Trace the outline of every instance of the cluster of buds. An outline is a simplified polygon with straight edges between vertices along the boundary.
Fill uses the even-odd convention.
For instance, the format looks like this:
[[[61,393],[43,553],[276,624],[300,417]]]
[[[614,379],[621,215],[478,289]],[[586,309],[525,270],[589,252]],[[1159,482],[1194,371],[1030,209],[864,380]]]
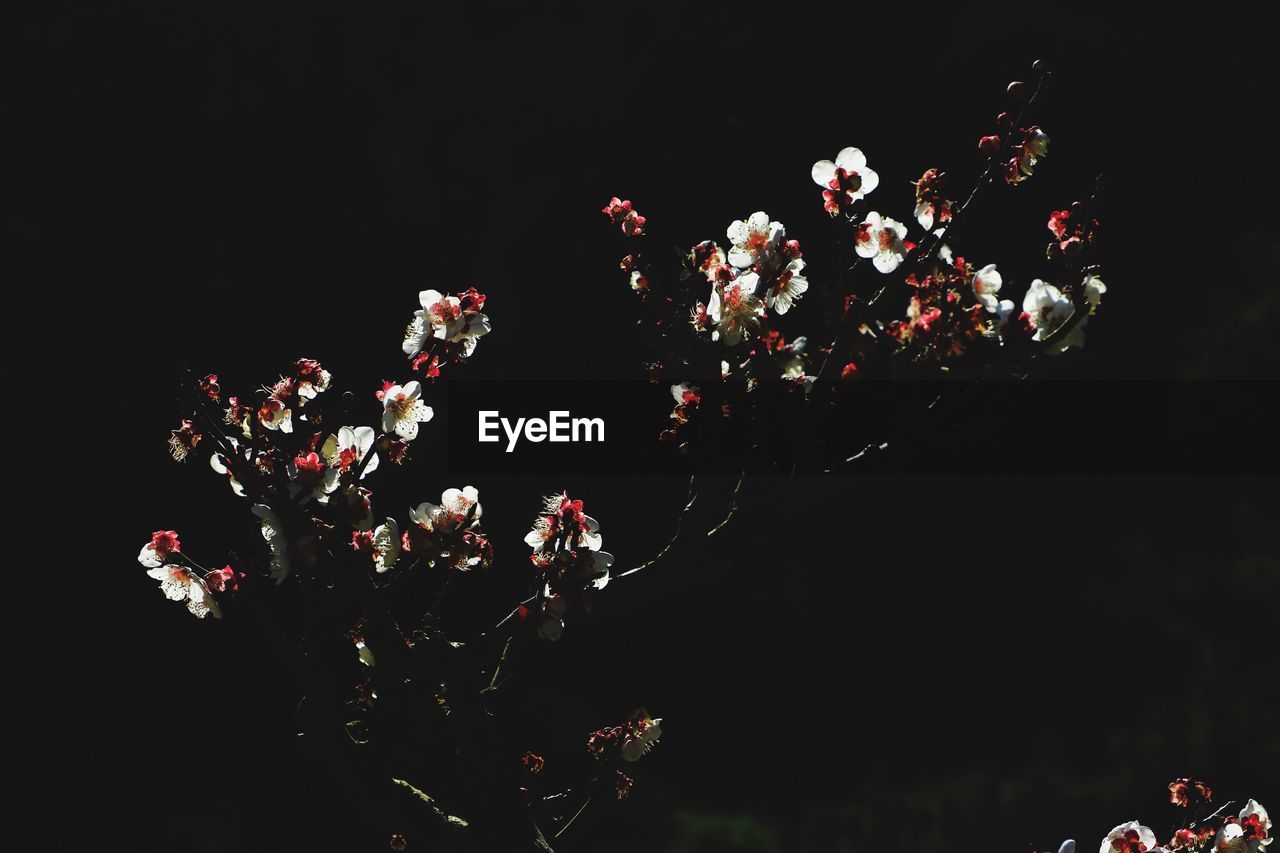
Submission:
[[[662,736],[661,719],[651,717],[642,709],[638,709],[629,720],[621,725],[603,728],[591,734],[587,742],[587,748],[592,756],[602,761],[617,757],[629,762],[635,762],[649,752]]]
[[[621,199],[615,196],[611,198],[601,212],[609,218],[612,224],[618,226],[624,235],[633,237],[643,235],[646,218],[634,210],[631,201]]]
[[[473,354],[481,337],[491,331],[492,325],[487,315],[483,311],[487,296],[471,286],[467,291],[448,296],[432,288],[419,293],[420,308],[416,311],[405,330],[402,351],[411,359],[413,371],[429,379],[438,378],[442,364],[462,362]]]
[[[1081,202],[1074,202],[1069,209],[1055,211],[1050,214],[1047,226],[1054,238],[1047,247],[1046,255],[1050,260],[1079,261],[1090,250],[1096,246],[1100,224],[1097,219],[1089,215],[1086,205]]]
[[[953,202],[945,197],[943,190],[945,174],[934,168],[929,168],[923,174],[920,179],[914,182],[915,190],[915,204],[914,213],[918,222],[927,232],[937,226],[951,221]]]
[[[889,323],[886,332],[903,345],[903,350],[913,361],[933,361],[941,363],[963,356],[974,342],[1002,328],[1012,314],[1013,303],[1008,300],[998,300],[997,295],[1002,285],[1002,279],[994,263],[977,270],[962,257],[949,258],[949,253],[931,263],[927,274],[920,276],[912,272],[905,280],[914,290],[907,307],[906,319]]]
[[[442,493],[440,504],[425,502],[410,510],[409,516],[412,524],[402,535],[402,549],[420,558],[428,566],[442,565],[447,568],[465,571],[477,566],[487,568],[492,564],[493,547],[481,528],[482,507],[478,499],[478,491],[470,485],[462,489],[450,488]]]

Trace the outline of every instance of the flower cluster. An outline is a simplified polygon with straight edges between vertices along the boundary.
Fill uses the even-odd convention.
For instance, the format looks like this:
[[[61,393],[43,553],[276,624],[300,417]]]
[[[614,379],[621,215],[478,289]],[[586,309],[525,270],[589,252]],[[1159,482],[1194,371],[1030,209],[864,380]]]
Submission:
[[[1186,810],[1182,826],[1172,832],[1166,846],[1161,846],[1153,829],[1135,820],[1126,821],[1112,828],[1101,840],[1099,853],[1210,853],[1260,853],[1270,845],[1272,823],[1265,808],[1252,798],[1235,814],[1228,813],[1226,806],[1212,811],[1213,792],[1206,783],[1182,777],[1169,784],[1170,802]],[[1060,847],[1060,853],[1074,853],[1076,843],[1069,839]]]
[[[492,562],[493,548],[481,528],[482,510],[477,490],[470,485],[462,489],[450,488],[442,493],[440,504],[425,502],[410,510],[409,516],[413,524],[403,533],[403,549],[422,558],[425,564],[432,566],[439,564],[456,570],[465,571],[477,566],[487,568]]]
[[[603,728],[591,734],[587,742],[587,749],[596,759],[605,760],[616,756],[628,762],[635,762],[649,752],[662,736],[661,718],[652,718],[641,708],[626,722],[621,725]]]
[[[962,257],[951,257],[948,252],[933,262],[925,275],[909,274],[905,282],[915,290],[908,303],[905,320],[892,321],[887,328],[888,335],[904,345],[902,351],[913,360],[944,362],[963,356],[974,342],[994,332],[1006,323],[1012,311],[1013,302],[997,299],[1003,280],[995,264],[989,264],[977,270]]]
[[[1086,205],[1081,202],[1074,202],[1070,208],[1051,212],[1047,225],[1054,239],[1048,246],[1046,254],[1050,260],[1061,260],[1068,261],[1077,260],[1088,250],[1094,248],[1098,240],[1099,221],[1088,213]]]
[[[583,511],[583,502],[562,493],[545,498],[543,507],[525,541],[533,550],[531,560],[538,573],[539,588],[536,629],[539,636],[552,641],[558,639],[563,630],[565,614],[570,604],[580,604],[589,608],[592,594],[605,588],[610,579],[609,569],[614,560],[612,554],[601,550],[602,540],[598,522]],[[534,613],[526,608],[521,615],[530,616]]]
[[[611,198],[607,205],[602,209],[602,213],[609,217],[611,223],[619,227],[623,234],[627,236],[639,236],[643,234],[646,218],[640,215],[633,209],[632,202],[628,200],[623,200],[615,196]]]
[[[416,372],[421,371],[425,378],[437,378],[441,363],[463,361],[474,353],[480,337],[492,330],[491,322],[483,310],[487,297],[474,287],[456,295],[446,295],[434,289],[420,291],[419,298],[421,308],[416,310],[405,331],[401,349],[412,361],[412,369]]]
[[[943,190],[945,174],[934,168],[929,168],[923,174],[920,179],[914,182],[915,190],[915,205],[914,214],[920,226],[927,231],[932,230],[936,224],[944,224],[951,221],[953,202],[945,197]]]
[[[283,376],[270,388],[266,397],[257,408],[256,414],[259,424],[267,429],[291,434],[294,430],[294,409],[300,410],[330,386],[332,376],[314,359],[301,358],[295,361],[292,373]],[[246,422],[244,429],[246,436],[252,433]]]

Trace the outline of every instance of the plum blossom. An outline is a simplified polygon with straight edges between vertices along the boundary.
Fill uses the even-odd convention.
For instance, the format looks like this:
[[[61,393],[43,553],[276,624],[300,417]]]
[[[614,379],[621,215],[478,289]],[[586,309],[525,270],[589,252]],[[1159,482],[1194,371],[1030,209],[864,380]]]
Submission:
[[[866,157],[857,147],[846,147],[839,152],[835,161],[821,159],[811,167],[811,176],[815,183],[823,188],[824,210],[833,215],[848,207],[855,200],[863,198],[878,186],[878,174],[867,167]]]
[[[372,553],[376,572],[385,573],[394,567],[400,556],[402,547],[400,533],[397,524],[393,518],[387,518],[385,523],[375,528],[372,534]]]
[[[755,333],[759,326],[759,319],[764,313],[764,303],[754,294],[760,280],[756,273],[748,272],[739,279],[725,283],[716,283],[706,308],[706,317],[713,326],[712,340],[722,339],[728,346],[735,346],[742,342],[745,335]]]
[[[415,380],[402,385],[391,384],[382,391],[384,410],[382,422],[383,432],[394,433],[407,441],[414,439],[418,433],[418,424],[430,421],[435,413],[421,401],[421,384]]]
[[[336,436],[330,434],[322,446],[321,452],[329,465],[338,473],[345,474],[355,470],[373,447],[376,436],[373,428],[343,426]],[[378,453],[373,453],[361,474],[362,479],[377,469],[379,461]]]
[[[215,618],[221,618],[221,611],[205,583],[190,570],[184,567],[170,564],[149,569],[146,575],[160,582],[160,589],[167,598],[174,601],[186,601],[188,611],[201,620],[211,613]]]
[[[681,279],[685,279],[696,273],[701,273],[710,281],[714,281],[716,269],[728,263],[723,249],[716,242],[705,240],[691,248],[684,260],[684,264],[680,275]]]
[[[1063,295],[1059,289],[1037,278],[1031,284],[1023,300],[1023,309],[1030,317],[1035,329],[1032,339],[1038,341],[1048,338],[1073,316],[1075,310],[1070,300]],[[1084,342],[1083,327],[1087,319],[1087,315],[1049,352],[1053,354],[1064,352],[1072,346],[1082,347]]]
[[[646,218],[633,209],[633,203],[629,200],[623,200],[616,196],[611,198],[607,205],[600,211],[610,219],[611,223],[618,226],[625,236],[639,236],[643,234]]]
[[[304,496],[303,502],[314,500],[320,503],[327,503],[330,495],[338,488],[340,473],[337,469],[329,467],[319,454],[311,452],[296,457],[288,463],[286,468],[289,480],[289,489],[291,497]]]
[[[1146,853],[1153,850],[1157,846],[1155,835],[1151,829],[1140,824],[1136,821],[1129,821],[1113,828],[1101,842],[1099,853]]]
[[[1258,853],[1270,845],[1273,839],[1270,835],[1272,823],[1265,808],[1254,799],[1250,798],[1235,820],[1230,820],[1222,826],[1216,845],[1217,850],[1246,853]]]
[[[299,406],[305,405],[306,401],[313,399],[320,393],[328,389],[332,380],[331,374],[320,365],[316,360],[303,358],[295,361],[296,380],[294,388],[299,399]]]
[[[770,220],[766,212],[758,211],[745,220],[736,220],[729,225],[726,234],[732,245],[727,256],[730,264],[740,269],[746,269],[773,256],[780,246],[785,233],[785,228],[781,223]]]
[[[807,263],[801,258],[794,258],[779,275],[775,283],[768,288],[765,300],[766,307],[780,315],[785,314],[800,297],[807,291],[809,286],[806,278],[800,275]]]
[[[914,211],[917,221],[926,231],[932,230],[935,224],[949,222],[952,215],[952,202],[943,196],[942,187],[946,173],[939,172],[935,167],[926,170],[918,181],[913,182],[916,189],[916,203]]]
[[[178,533],[172,530],[162,530],[153,532],[151,541],[144,545],[138,557],[139,561],[144,567],[153,568],[161,566],[170,554],[181,551]]]
[[[279,396],[274,394],[266,399],[258,409],[258,420],[267,429],[289,433],[293,433],[292,411]]]
[[[171,457],[176,461],[182,462],[198,444],[202,438],[201,434],[195,427],[191,420],[183,419],[178,429],[172,430],[168,442]]]
[[[903,261],[906,255],[905,238],[907,234],[906,226],[888,217],[883,217],[878,213],[873,211],[868,213],[865,220],[858,226],[856,234],[855,250],[860,257],[872,259],[873,266],[880,272],[887,274],[896,269]]]
[[[271,508],[264,504],[255,504],[251,510],[260,520],[260,526],[262,535],[267,544],[271,554],[269,572],[277,584],[282,583],[291,571],[291,563],[287,538],[279,519]]]
[[[971,283],[974,294],[988,312],[998,313],[1000,303],[995,294],[999,292],[1002,285],[1002,278],[995,264],[988,264],[975,273]]]
[[[650,718],[646,713],[632,725],[624,736],[620,752],[622,758],[629,762],[635,762],[649,752],[656,744],[662,735],[661,718]]]
[[[410,511],[410,519],[430,532],[441,532],[448,533],[473,523],[482,516],[482,508],[478,500],[478,492],[473,486],[467,486],[462,489],[452,488],[443,491],[440,505],[425,502]]]
[[[477,345],[478,339],[489,332],[492,327],[488,317],[480,311],[486,298],[473,287],[458,296],[447,296],[433,289],[424,290],[418,294],[422,308],[416,311],[405,332],[402,349],[407,356],[413,357],[419,355],[432,339],[458,345],[462,356],[469,357]]]
[[[1022,130],[1023,142],[1015,151],[1014,155],[1004,166],[1005,181],[1010,184],[1017,184],[1030,177],[1039,161],[1047,155],[1050,139],[1037,125]]]
[[[428,289],[418,293],[422,308],[415,312],[412,320],[406,330],[402,348],[406,355],[412,356],[423,350],[427,340],[433,337],[442,340],[449,340],[463,328],[461,300],[457,297],[445,295],[433,289]]]

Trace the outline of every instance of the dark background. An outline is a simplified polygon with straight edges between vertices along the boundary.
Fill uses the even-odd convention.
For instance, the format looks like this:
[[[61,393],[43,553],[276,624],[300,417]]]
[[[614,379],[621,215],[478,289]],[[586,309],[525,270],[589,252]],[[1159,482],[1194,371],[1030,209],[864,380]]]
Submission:
[[[6,218],[28,264],[8,289],[11,383],[23,396],[10,445],[35,505],[13,602],[9,735],[22,808],[47,849],[262,850],[338,848],[357,821],[293,748],[292,691],[250,633],[197,622],[158,595],[132,558],[153,528],[178,528],[189,551],[210,558],[255,533],[201,459],[176,467],[164,454],[178,364],[220,373],[227,388],[269,381],[297,355],[317,357],[357,394],[400,372],[399,335],[421,288],[486,290],[495,327],[466,371],[468,378],[635,378],[641,357],[616,241],[597,210],[618,193],[684,242],[721,237],[729,221],[761,208],[784,222],[816,266],[829,254],[830,228],[808,176],[810,163],[856,143],[882,177],[872,207],[909,219],[911,179],[935,164],[968,182],[1008,81],[1045,56],[1058,73],[1034,119],[1054,140],[1029,187],[981,199],[982,226],[955,236],[964,255],[997,262],[1014,292],[1043,272],[1044,220],[1106,173],[1107,297],[1085,347],[1051,368],[1071,379],[1244,379],[1238,405],[1264,412],[1274,388],[1275,267],[1265,53],[1243,23],[1144,21],[1011,6],[949,11],[838,6],[685,7],[673,11],[556,7],[394,17],[58,6],[13,28],[22,45],[13,73],[16,201]],[[1226,795],[1279,803],[1272,616],[1279,581],[1272,445],[1215,425],[1238,412],[1199,412],[1198,442],[1245,445],[1259,468],[1190,476],[1162,441],[1138,470],[1170,473],[1069,476],[1035,458],[1004,459],[998,475],[885,473],[757,484],[746,524],[725,545],[614,588],[600,617],[572,625],[538,674],[530,741],[550,759],[641,703],[668,721],[662,747],[636,767],[637,791],[563,840],[565,850],[1045,849],[1069,834],[1084,842],[1136,816],[1166,835],[1163,784],[1176,775],[1201,775]],[[502,572],[516,571],[538,495],[563,488],[584,497],[623,565],[643,560],[668,530],[684,485],[675,478],[476,476]],[[454,485],[422,452],[383,508],[416,503]],[[1063,429],[1049,408],[1041,423],[1047,456],[1105,442],[1118,423]]]

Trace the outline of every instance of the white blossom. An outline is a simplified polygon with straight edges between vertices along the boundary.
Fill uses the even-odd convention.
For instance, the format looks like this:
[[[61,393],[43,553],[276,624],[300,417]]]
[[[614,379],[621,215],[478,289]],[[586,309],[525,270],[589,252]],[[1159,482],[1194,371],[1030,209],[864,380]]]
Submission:
[[[834,213],[838,209],[839,197],[843,193],[846,203],[862,198],[878,187],[878,174],[868,167],[866,158],[857,147],[846,147],[839,152],[834,162],[830,160],[820,160],[811,167],[811,177],[817,185],[823,187],[827,211]]]
[[[205,583],[187,568],[171,564],[149,569],[146,575],[160,582],[160,589],[168,599],[176,601],[185,601],[189,612],[202,619],[211,614],[216,618],[221,618],[221,611]]]
[[[1023,300],[1023,311],[1029,315],[1035,326],[1033,340],[1040,341],[1049,337],[1074,315],[1075,310],[1070,300],[1065,297],[1059,289],[1037,278],[1031,284]],[[1049,353],[1058,354],[1074,346],[1082,348],[1084,341],[1083,328],[1088,319],[1085,315],[1080,321]]]
[[[883,217],[878,213],[873,211],[868,213],[863,223],[858,227],[855,245],[855,250],[860,257],[872,259],[873,266],[880,272],[887,274],[896,269],[905,259],[906,251],[904,241],[907,234],[906,226],[888,217]]]
[[[778,249],[785,235],[785,228],[781,223],[770,220],[766,212],[758,211],[745,220],[734,220],[727,229],[727,236],[732,245],[727,256],[730,264],[741,269],[746,269],[761,261],[771,258]]]
[[[785,314],[791,307],[807,290],[809,286],[806,278],[800,275],[804,268],[806,263],[802,258],[794,258],[780,274],[776,283],[768,289],[765,302],[766,306],[780,315]]]
[[[976,272],[971,283],[974,294],[988,312],[997,313],[1000,302],[996,296],[1002,285],[1002,278],[995,264],[988,264]]]
[[[1131,831],[1135,831],[1139,843],[1145,845],[1145,849],[1150,850],[1156,847],[1156,839],[1153,831],[1149,828],[1140,824],[1136,820],[1123,823],[1113,828],[1101,842],[1100,853],[1114,853],[1112,841],[1123,837]]]
[[[763,302],[754,294],[759,284],[759,276],[753,272],[748,272],[735,281],[714,284],[707,308],[707,315],[714,327],[712,335],[713,340],[723,340],[728,346],[737,346],[747,333],[754,333],[764,310]]]
[[[331,434],[322,445],[321,452],[328,464],[340,473],[345,473],[355,470],[374,445],[376,436],[374,428],[343,426],[336,436]],[[361,474],[361,480],[378,468],[379,458],[375,451]]]
[[[415,380],[402,385],[393,385],[385,391],[383,396],[384,410],[382,422],[383,431],[389,433],[393,432],[405,440],[411,440],[418,435],[418,424],[430,421],[435,413],[421,401],[421,384]]]

